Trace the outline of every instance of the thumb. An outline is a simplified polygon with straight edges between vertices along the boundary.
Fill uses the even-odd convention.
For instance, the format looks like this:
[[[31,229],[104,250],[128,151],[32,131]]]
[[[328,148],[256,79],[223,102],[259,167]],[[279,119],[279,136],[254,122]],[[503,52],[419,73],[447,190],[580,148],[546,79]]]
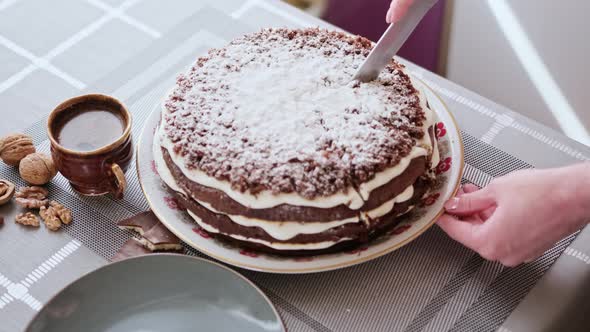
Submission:
[[[463,195],[455,197],[446,202],[444,206],[447,212],[456,215],[470,215],[481,212],[493,206],[497,203],[490,189],[484,188],[483,189],[463,194]]]

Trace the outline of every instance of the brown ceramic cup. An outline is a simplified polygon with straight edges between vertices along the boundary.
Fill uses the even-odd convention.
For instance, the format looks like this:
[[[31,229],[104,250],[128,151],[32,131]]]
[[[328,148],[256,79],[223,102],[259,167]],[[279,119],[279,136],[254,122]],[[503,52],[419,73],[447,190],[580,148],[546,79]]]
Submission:
[[[125,172],[129,165],[133,154],[131,132],[131,115],[123,104],[115,98],[99,94],[89,94],[67,100],[54,109],[49,116],[47,127],[49,137],[51,144],[51,153],[55,164],[60,173],[69,180],[72,187],[78,192],[84,195],[96,196],[111,193],[116,198],[121,198],[126,187]],[[85,108],[111,111],[121,119],[124,128],[121,136],[112,143],[92,151],[77,151],[66,148],[60,144],[58,138],[59,132],[66,122],[74,116],[73,114]]]

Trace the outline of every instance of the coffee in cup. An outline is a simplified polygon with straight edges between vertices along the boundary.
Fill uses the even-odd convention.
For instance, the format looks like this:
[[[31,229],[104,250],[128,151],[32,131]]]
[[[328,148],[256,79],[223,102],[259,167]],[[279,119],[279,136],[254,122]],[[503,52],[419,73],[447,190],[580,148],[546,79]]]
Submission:
[[[51,142],[51,153],[57,168],[63,176],[67,178],[74,189],[83,195],[100,195],[111,193],[117,198],[121,198],[126,186],[124,172],[128,167],[133,155],[131,133],[131,115],[123,104],[114,98],[109,96],[98,94],[90,94],[69,99],[56,107],[49,116],[48,123],[48,135]]]

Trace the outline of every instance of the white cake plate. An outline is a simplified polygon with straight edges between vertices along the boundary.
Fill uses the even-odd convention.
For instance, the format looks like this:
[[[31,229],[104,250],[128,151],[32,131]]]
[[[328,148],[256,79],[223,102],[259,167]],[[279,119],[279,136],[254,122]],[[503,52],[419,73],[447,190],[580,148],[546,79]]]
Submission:
[[[272,255],[245,250],[213,238],[199,227],[196,223],[183,209],[167,190],[157,173],[152,155],[152,146],[155,130],[160,118],[160,105],[154,105],[154,110],[147,120],[138,143],[137,158],[137,170],[142,189],[151,208],[164,225],[185,242],[197,250],[218,260],[229,264],[251,270],[276,273],[307,273],[333,270],[363,263],[387,254],[405,245],[423,233],[434,224],[443,211],[443,203],[454,195],[459,187],[464,165],[463,146],[460,133],[455,120],[442,100],[424,83],[418,80],[413,81],[422,88],[433,111],[437,114],[439,121],[436,126],[437,137],[441,154],[441,161],[437,168],[437,184],[432,192],[423,201],[421,205],[416,207],[405,221],[384,235],[355,250],[309,257],[298,257],[292,258]]]

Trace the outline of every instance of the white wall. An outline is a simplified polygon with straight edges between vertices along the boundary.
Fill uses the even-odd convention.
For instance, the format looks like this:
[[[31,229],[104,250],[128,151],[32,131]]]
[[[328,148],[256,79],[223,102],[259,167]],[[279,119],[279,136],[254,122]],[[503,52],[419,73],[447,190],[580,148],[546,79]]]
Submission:
[[[587,135],[590,130],[590,112],[587,108],[587,101],[590,97],[590,0],[450,0],[452,11],[446,72],[448,78],[514,110],[589,144]],[[543,63],[535,63],[535,55],[529,51],[536,51]],[[551,77],[557,86],[557,90],[551,87]],[[518,35],[518,24],[522,29],[523,35]],[[573,111],[568,113],[568,103]],[[534,49],[527,49],[527,43]],[[575,123],[576,116],[581,123]],[[517,46],[515,50],[510,41]]]

